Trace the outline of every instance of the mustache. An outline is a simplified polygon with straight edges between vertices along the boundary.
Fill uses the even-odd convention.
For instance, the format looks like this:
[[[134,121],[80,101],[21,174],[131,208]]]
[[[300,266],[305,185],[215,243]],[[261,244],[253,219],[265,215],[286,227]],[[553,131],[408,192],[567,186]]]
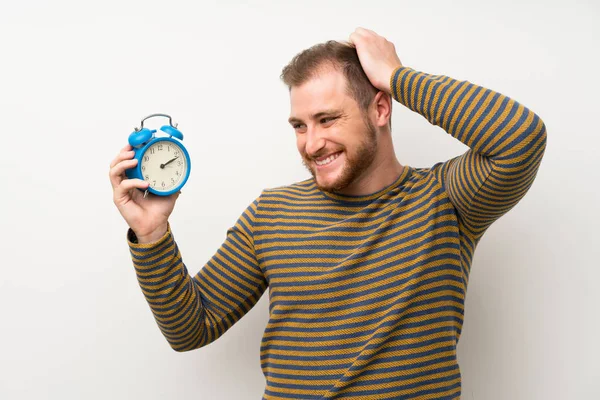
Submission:
[[[303,154],[303,159],[312,161],[316,159],[320,158],[326,155],[336,154],[345,150],[345,148],[339,148],[341,149],[331,150],[326,150],[320,151],[312,155],[309,155],[306,153]]]

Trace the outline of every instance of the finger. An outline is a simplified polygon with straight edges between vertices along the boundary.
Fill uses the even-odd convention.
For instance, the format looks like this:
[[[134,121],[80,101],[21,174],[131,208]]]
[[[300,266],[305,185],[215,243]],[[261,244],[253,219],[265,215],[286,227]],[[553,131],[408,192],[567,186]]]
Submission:
[[[358,41],[360,40],[360,37],[358,33],[354,32],[349,36],[349,42],[356,46]]]
[[[127,197],[130,190],[138,188],[143,190],[148,188],[149,185],[148,182],[140,179],[126,179],[121,182],[114,190],[114,198],[115,202],[117,202],[125,197]]]
[[[356,32],[362,39],[370,41],[371,43],[376,40],[381,41],[382,39],[385,40],[385,38],[373,31],[365,28],[360,27],[356,29]]]
[[[126,149],[131,146],[127,146],[122,149],[122,150],[112,162],[111,161],[109,172],[109,176],[111,180],[112,183],[113,179],[113,168],[119,163],[124,160],[129,160],[133,158],[134,154],[134,152]],[[120,182],[120,180],[124,179],[124,176],[121,176],[121,179],[113,184],[113,187]]]
[[[117,164],[119,162],[124,159],[131,158],[133,157],[134,153],[130,145],[124,147],[112,161],[110,165],[111,168]]]
[[[362,33],[367,34],[378,36],[380,36],[377,33],[372,30],[365,28],[360,28]]]
[[[126,179],[125,170],[135,167],[139,161],[136,159],[129,160],[125,160],[121,161],[109,170],[109,175],[112,187],[115,188],[120,185],[122,181]]]
[[[371,31],[362,27],[357,27],[355,30],[355,34],[356,32],[358,36],[365,37],[369,35],[374,32]]]

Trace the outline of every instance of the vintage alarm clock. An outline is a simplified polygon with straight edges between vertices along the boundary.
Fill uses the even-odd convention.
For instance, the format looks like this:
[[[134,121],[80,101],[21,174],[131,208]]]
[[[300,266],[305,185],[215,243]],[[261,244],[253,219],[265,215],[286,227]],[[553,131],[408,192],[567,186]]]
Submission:
[[[177,128],[177,124],[173,124],[170,116],[165,114],[152,114],[142,119],[140,128],[136,128],[130,135],[128,140],[134,151],[134,158],[138,159],[138,163],[135,167],[125,171],[127,177],[140,179],[150,182],[144,196],[149,192],[161,196],[167,196],[177,192],[184,186],[189,177],[191,165],[188,152],[182,143],[183,135]],[[169,125],[161,126],[160,131],[169,136],[155,137],[156,130],[144,129],[144,121],[153,117],[165,117],[169,119]]]

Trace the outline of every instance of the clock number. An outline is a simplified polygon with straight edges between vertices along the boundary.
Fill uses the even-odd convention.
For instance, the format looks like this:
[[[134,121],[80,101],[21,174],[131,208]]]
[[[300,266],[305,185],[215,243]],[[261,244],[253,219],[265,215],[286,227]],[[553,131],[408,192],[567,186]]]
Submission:
[[[171,178],[171,183],[174,184],[175,184],[175,182],[174,178]]]
[[[165,183],[163,180],[162,182],[162,186],[164,189],[165,185]]]
[[[155,187],[156,185],[156,180],[153,180],[152,187]]]
[[[149,156],[144,156],[144,161],[149,161]]]
[[[145,179],[148,180],[149,180],[149,175],[145,175]]]
[[[178,166],[181,166],[182,164],[181,160],[180,162],[179,160],[177,163]]]
[[[179,171],[176,171],[175,173],[178,177],[179,175]]]
[[[170,145],[168,145],[167,150],[169,153],[170,151],[170,147],[171,149]]]
[[[163,145],[161,144],[159,144],[157,145],[158,151],[162,151],[163,149]]]
[[[179,155],[179,151],[174,151],[174,155],[177,156]]]
[[[149,150],[150,154],[154,154],[155,152],[155,148],[154,147]]]
[[[142,166],[142,171],[145,171],[146,167],[144,166]]]

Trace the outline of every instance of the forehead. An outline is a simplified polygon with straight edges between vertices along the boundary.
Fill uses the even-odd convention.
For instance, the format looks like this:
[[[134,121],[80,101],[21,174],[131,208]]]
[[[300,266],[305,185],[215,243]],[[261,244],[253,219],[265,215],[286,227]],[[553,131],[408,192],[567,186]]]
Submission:
[[[351,106],[354,101],[347,93],[345,75],[332,68],[327,68],[305,82],[301,85],[292,87],[290,91],[291,113],[291,117],[300,118],[308,118],[308,116],[315,114],[324,110],[337,109],[346,109]]]

